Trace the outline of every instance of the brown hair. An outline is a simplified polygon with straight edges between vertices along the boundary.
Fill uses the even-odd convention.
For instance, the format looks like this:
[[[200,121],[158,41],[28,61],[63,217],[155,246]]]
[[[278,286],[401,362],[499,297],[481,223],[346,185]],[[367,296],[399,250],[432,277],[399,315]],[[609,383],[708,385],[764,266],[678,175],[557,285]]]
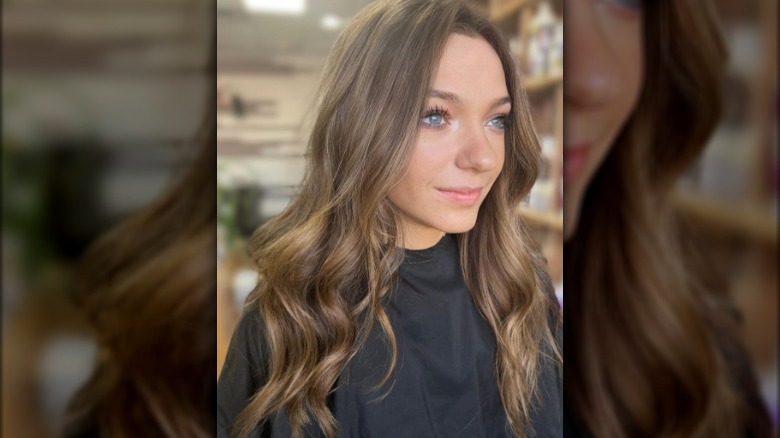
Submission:
[[[564,270],[567,293],[564,327],[568,368],[564,371],[566,404],[595,437],[649,436],[701,437],[714,436],[741,436],[745,412],[732,386],[733,374],[719,342],[734,342],[728,318],[712,295],[691,272],[668,201],[671,188],[681,174],[701,152],[719,117],[721,85],[725,64],[725,51],[710,3],[685,0],[643,2],[644,29],[645,85],[637,106],[587,190],[577,231],[565,246]]]
[[[214,426],[214,384],[216,283],[215,228],[216,171],[214,155],[215,122],[212,113],[206,115],[197,143],[202,146],[194,160],[186,165],[185,172],[151,204],[108,231],[91,246],[80,262],[77,272],[77,301],[95,332],[98,345],[98,356],[95,372],[69,403],[67,433],[73,435],[199,437],[213,436]]]
[[[560,361],[548,319],[557,309],[557,303],[542,290],[549,279],[516,210],[535,180],[541,151],[529,117],[529,109],[510,52],[499,30],[460,1],[445,0],[376,1],[361,11],[340,35],[327,62],[319,96],[319,111],[309,143],[309,162],[299,197],[281,214],[256,231],[249,246],[262,278],[250,301],[266,327],[270,377],[237,419],[238,436],[246,436],[255,426],[277,412],[285,409],[296,436],[312,415],[326,436],[336,436],[337,424],[325,402],[342,370],[362,345],[375,321],[380,324],[392,348],[392,360],[384,380],[388,379],[395,363],[395,336],[381,303],[393,284],[404,253],[398,246],[399,214],[387,195],[405,172],[440,56],[452,32],[483,38],[494,48],[502,63],[512,104],[511,122],[506,131],[506,163],[481,209],[474,229],[457,237],[465,280],[474,301],[494,331],[497,340],[496,381],[512,430],[521,436],[536,393],[537,368],[545,353]]]

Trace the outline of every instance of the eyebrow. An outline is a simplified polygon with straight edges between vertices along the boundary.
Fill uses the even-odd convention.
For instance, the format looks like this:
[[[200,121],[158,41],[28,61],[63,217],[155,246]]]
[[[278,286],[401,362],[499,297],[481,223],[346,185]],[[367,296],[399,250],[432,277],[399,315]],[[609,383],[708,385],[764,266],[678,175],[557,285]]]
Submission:
[[[430,93],[431,97],[439,98],[456,104],[462,104],[463,100],[457,95],[453,93],[434,89]],[[492,109],[497,107],[503,104],[511,103],[511,98],[508,96],[504,96],[493,101],[489,108]]]

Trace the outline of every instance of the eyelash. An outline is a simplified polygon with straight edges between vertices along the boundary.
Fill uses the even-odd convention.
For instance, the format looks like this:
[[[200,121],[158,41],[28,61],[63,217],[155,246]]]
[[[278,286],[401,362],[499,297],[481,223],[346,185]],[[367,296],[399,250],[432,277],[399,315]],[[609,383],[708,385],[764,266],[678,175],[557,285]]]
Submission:
[[[423,120],[431,116],[436,115],[441,116],[446,123],[450,118],[450,113],[445,109],[439,106],[435,106],[437,107],[430,108],[425,112],[421,120]],[[504,128],[509,122],[509,113],[503,113],[495,116],[492,120],[496,119],[501,118],[504,124]],[[421,124],[427,127],[434,129],[440,129],[444,127],[444,125],[433,125],[427,124],[421,121]]]
[[[442,117],[444,122],[447,122],[450,118],[450,113],[445,109],[441,107],[437,106],[426,110],[421,120],[423,120],[431,116],[437,115]],[[424,125],[431,128],[438,129],[443,127],[443,125],[430,125],[422,122],[420,123]]]
[[[493,119],[490,120],[494,120],[500,118],[501,118],[504,126],[499,129],[505,129],[508,125],[510,121],[510,117],[508,113],[497,114]]]

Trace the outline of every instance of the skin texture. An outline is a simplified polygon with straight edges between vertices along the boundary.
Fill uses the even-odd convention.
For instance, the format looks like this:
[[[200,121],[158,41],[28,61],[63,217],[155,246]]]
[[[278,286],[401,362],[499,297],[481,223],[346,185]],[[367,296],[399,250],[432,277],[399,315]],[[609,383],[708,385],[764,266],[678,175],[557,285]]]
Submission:
[[[409,249],[427,248],[436,244],[445,233],[462,233],[474,228],[480,206],[503,167],[505,151],[503,122],[505,115],[511,110],[502,65],[496,53],[484,39],[452,34],[442,55],[425,112],[421,117],[420,129],[413,153],[404,177],[389,193],[390,200],[401,210],[403,246]],[[477,198],[468,204],[455,202],[442,193],[441,188],[482,188]]]
[[[566,70],[565,82],[564,161],[564,237],[569,238],[575,233],[585,193],[590,182],[611,148],[622,127],[635,108],[643,82],[642,12],[638,7],[642,1],[616,0],[570,0],[565,3],[566,34],[565,48]]]

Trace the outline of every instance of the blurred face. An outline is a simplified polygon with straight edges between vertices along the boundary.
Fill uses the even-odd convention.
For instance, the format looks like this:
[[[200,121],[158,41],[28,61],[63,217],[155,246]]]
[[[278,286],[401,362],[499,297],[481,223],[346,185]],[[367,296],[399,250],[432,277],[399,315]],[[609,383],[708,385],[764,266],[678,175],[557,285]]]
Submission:
[[[575,233],[580,214],[587,214],[587,206],[582,205],[583,196],[590,182],[612,146],[615,139],[636,105],[642,83],[643,62],[641,0],[567,0],[565,4],[566,39],[564,44],[566,68],[565,74],[564,139],[564,235],[567,239]]]
[[[480,207],[500,172],[504,162],[504,123],[511,106],[502,66],[497,54],[484,39],[453,34],[449,39],[440,61],[438,71],[429,94],[427,109],[420,117],[420,130],[408,168],[400,183],[391,190],[389,197],[402,213],[404,247],[411,249],[432,247],[445,233],[463,233],[474,227]]]

